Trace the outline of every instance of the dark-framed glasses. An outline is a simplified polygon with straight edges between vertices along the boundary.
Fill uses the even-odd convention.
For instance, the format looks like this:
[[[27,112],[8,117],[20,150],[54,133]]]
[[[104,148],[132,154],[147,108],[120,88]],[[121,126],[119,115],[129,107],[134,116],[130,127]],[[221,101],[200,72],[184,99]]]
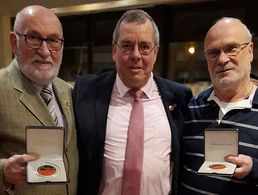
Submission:
[[[143,55],[149,55],[153,50],[156,46],[154,43],[154,45],[152,44],[145,43],[141,43],[137,45],[138,47],[138,51]],[[130,43],[124,42],[126,43],[115,43],[114,45],[118,46],[118,47],[122,52],[127,54],[131,54],[135,48],[135,44],[134,43]]]
[[[47,46],[50,51],[55,52],[59,51],[62,47],[64,40],[65,39],[53,38],[43,38],[38,36],[26,34],[22,34],[17,32],[15,32],[18,36],[22,36],[25,40],[27,46],[32,49],[36,49],[40,48],[44,40],[47,44]]]
[[[240,43],[230,43],[225,45],[221,48],[215,48],[209,49],[205,51],[207,58],[214,59],[218,58],[220,56],[221,52],[223,52],[229,57],[234,57],[236,56],[251,43],[249,42],[245,42],[247,43],[238,44]]]

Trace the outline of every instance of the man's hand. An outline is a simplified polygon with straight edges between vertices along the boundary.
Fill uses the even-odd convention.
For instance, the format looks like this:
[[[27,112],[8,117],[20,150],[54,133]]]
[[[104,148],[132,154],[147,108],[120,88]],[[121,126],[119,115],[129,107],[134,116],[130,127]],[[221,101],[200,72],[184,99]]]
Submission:
[[[253,164],[252,158],[249,156],[241,154],[237,155],[239,156],[229,156],[225,157],[225,159],[226,161],[237,165],[237,167],[235,171],[233,176],[239,179],[241,179],[248,175],[252,168]]]
[[[33,161],[39,158],[39,156],[35,153],[31,154],[15,155],[14,155],[9,158],[4,160],[3,167],[3,172],[4,182],[7,184],[13,184],[17,186],[20,186],[26,183],[26,166],[28,162]]]

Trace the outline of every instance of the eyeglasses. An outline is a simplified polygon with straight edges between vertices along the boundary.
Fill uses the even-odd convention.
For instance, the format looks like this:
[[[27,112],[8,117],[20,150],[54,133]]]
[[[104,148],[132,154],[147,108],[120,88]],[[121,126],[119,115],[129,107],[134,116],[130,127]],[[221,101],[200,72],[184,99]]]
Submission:
[[[24,37],[25,41],[27,46],[32,49],[36,49],[40,48],[44,40],[47,44],[48,49],[52,52],[56,52],[60,50],[63,44],[64,40],[65,39],[53,38],[44,38],[32,35],[20,34],[22,33],[14,32],[18,35]]]
[[[240,52],[248,46],[250,42],[247,42],[242,44],[236,43],[231,43],[227,44],[221,48],[217,48],[209,49],[205,52],[207,57],[207,58],[214,59],[218,58],[221,53],[222,52],[223,52],[229,57],[233,57],[237,56]]]
[[[156,46],[157,45],[153,45],[145,43],[140,43],[142,44],[138,44],[138,48],[139,52],[143,55],[149,55],[153,50]],[[123,53],[130,54],[132,51],[133,53],[134,47],[135,49],[135,44],[131,43],[120,43],[122,44],[115,43]]]

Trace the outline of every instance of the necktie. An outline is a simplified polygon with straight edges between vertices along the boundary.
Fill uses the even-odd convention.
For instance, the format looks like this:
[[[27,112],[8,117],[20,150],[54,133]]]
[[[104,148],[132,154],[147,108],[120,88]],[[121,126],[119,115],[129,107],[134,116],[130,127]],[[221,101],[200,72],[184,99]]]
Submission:
[[[139,195],[140,193],[143,162],[144,142],[144,118],[143,105],[142,101],[141,96],[143,92],[140,90],[135,90],[133,89],[128,92],[133,96],[134,100],[131,113],[129,122],[127,140],[125,156],[124,169],[123,181],[122,190],[122,195]]]
[[[51,114],[51,115],[53,118],[55,125],[58,125],[58,120],[55,110],[55,106],[53,100],[52,94],[52,90],[48,87],[43,87],[43,88],[40,94],[43,99],[45,102]]]

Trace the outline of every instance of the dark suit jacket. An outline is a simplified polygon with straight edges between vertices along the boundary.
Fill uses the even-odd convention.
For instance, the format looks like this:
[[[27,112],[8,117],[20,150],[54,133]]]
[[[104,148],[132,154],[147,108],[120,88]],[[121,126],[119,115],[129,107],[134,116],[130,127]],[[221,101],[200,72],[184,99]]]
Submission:
[[[13,60],[11,64],[7,67],[0,70],[0,99],[1,97],[0,106],[0,195],[5,194],[3,184],[2,176],[3,166],[2,159],[7,158],[15,154],[22,154],[26,153],[26,138],[25,129],[26,125],[37,125],[41,126],[54,125],[53,119],[46,105],[40,95],[34,93],[31,89],[32,83],[22,75],[18,68],[17,60]],[[78,154],[76,145],[76,135],[73,110],[73,105],[71,101],[71,87],[67,83],[60,79],[56,78],[53,82],[53,89],[59,102],[60,109],[64,116],[67,123],[65,131],[66,135],[64,150],[64,160],[68,179],[68,183],[58,184],[28,184],[14,191],[13,194],[18,195],[44,195],[49,194],[53,195],[56,194],[65,195],[67,194],[72,195],[76,194],[78,162]]]
[[[116,72],[109,72],[96,76],[81,76],[76,82],[73,92],[73,98],[75,113],[77,130],[79,157],[79,179],[78,194],[97,195],[98,193],[101,181],[103,165],[103,158],[107,118],[108,110],[113,86],[115,81]],[[154,77],[161,95],[172,132],[172,151],[171,159],[174,163],[173,170],[173,191],[176,195],[179,172],[179,163],[181,131],[183,124],[183,114],[186,108],[186,106],[192,96],[191,90],[180,84],[164,79],[158,77]]]

